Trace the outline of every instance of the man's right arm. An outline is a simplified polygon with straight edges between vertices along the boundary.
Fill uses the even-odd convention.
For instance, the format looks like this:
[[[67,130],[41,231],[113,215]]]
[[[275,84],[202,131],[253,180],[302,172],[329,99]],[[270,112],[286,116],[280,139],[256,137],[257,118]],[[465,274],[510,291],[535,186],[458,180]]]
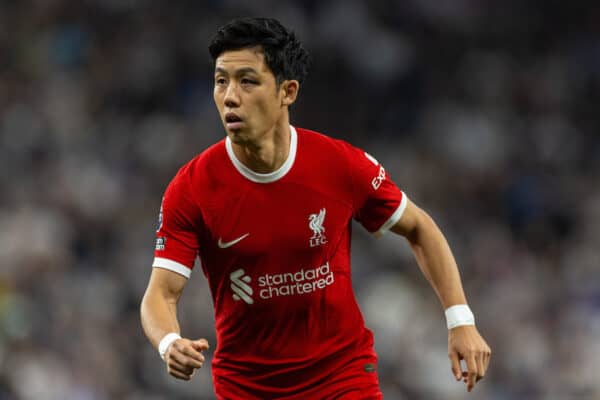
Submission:
[[[180,334],[180,330],[177,318],[177,304],[187,282],[187,278],[174,272],[160,268],[153,268],[149,283],[142,301],[140,310],[142,326],[146,335],[154,347],[158,349],[160,341],[170,333]],[[204,339],[193,340],[181,338],[172,342],[164,354],[164,359],[167,365],[167,369],[170,374],[178,379],[189,380],[196,369],[202,367],[204,360],[202,351],[208,349],[208,342]]]

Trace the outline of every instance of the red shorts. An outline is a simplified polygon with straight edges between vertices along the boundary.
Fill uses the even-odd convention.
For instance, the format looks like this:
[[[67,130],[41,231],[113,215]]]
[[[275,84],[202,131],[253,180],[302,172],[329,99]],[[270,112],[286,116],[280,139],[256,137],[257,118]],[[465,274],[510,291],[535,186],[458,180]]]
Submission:
[[[366,361],[362,359],[334,373],[323,385],[303,394],[299,397],[294,397],[290,399],[298,400],[303,399],[328,400],[381,400],[383,396],[380,390],[378,376],[375,368],[376,364],[376,360],[370,360]]]
[[[248,400],[252,399],[261,400],[279,399],[280,400],[381,400],[383,396],[379,388],[379,382],[376,367],[376,360],[370,357],[367,359],[361,357],[341,369],[334,371],[321,383],[302,392],[284,396],[278,395],[269,396],[268,394],[252,395],[238,388],[227,385],[215,387],[217,400]]]

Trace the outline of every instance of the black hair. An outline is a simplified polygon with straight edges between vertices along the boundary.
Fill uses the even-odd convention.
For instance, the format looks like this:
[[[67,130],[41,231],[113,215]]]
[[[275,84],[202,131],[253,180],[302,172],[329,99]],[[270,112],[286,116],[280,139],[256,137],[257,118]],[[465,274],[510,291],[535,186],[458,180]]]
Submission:
[[[209,50],[214,63],[223,52],[257,46],[262,47],[266,64],[275,76],[278,85],[285,80],[296,80],[302,83],[308,73],[310,62],[309,54],[292,31],[283,26],[280,22],[272,18],[241,18],[235,19],[218,29],[209,46]]]

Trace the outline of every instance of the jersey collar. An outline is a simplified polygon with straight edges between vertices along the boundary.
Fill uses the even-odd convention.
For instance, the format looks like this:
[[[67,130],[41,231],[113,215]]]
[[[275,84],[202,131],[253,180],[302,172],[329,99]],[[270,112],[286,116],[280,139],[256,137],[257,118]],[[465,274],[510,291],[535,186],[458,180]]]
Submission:
[[[258,173],[252,170],[239,161],[233,150],[231,141],[229,137],[226,137],[225,142],[226,150],[229,157],[235,168],[246,178],[253,182],[260,183],[269,183],[277,181],[286,175],[291,169],[295,161],[297,146],[297,133],[294,127],[290,125],[290,147],[288,157],[281,167],[274,171],[269,173]]]

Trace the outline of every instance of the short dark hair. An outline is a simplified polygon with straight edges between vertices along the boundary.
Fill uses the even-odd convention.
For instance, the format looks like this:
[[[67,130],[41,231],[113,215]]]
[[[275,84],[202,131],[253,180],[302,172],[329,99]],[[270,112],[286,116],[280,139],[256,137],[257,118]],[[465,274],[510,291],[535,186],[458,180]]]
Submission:
[[[278,20],[271,18],[241,18],[235,19],[218,29],[209,46],[209,50],[214,63],[223,52],[258,46],[262,47],[267,65],[275,76],[278,85],[285,80],[296,80],[302,83],[308,73],[311,57],[293,32],[285,27]]]

